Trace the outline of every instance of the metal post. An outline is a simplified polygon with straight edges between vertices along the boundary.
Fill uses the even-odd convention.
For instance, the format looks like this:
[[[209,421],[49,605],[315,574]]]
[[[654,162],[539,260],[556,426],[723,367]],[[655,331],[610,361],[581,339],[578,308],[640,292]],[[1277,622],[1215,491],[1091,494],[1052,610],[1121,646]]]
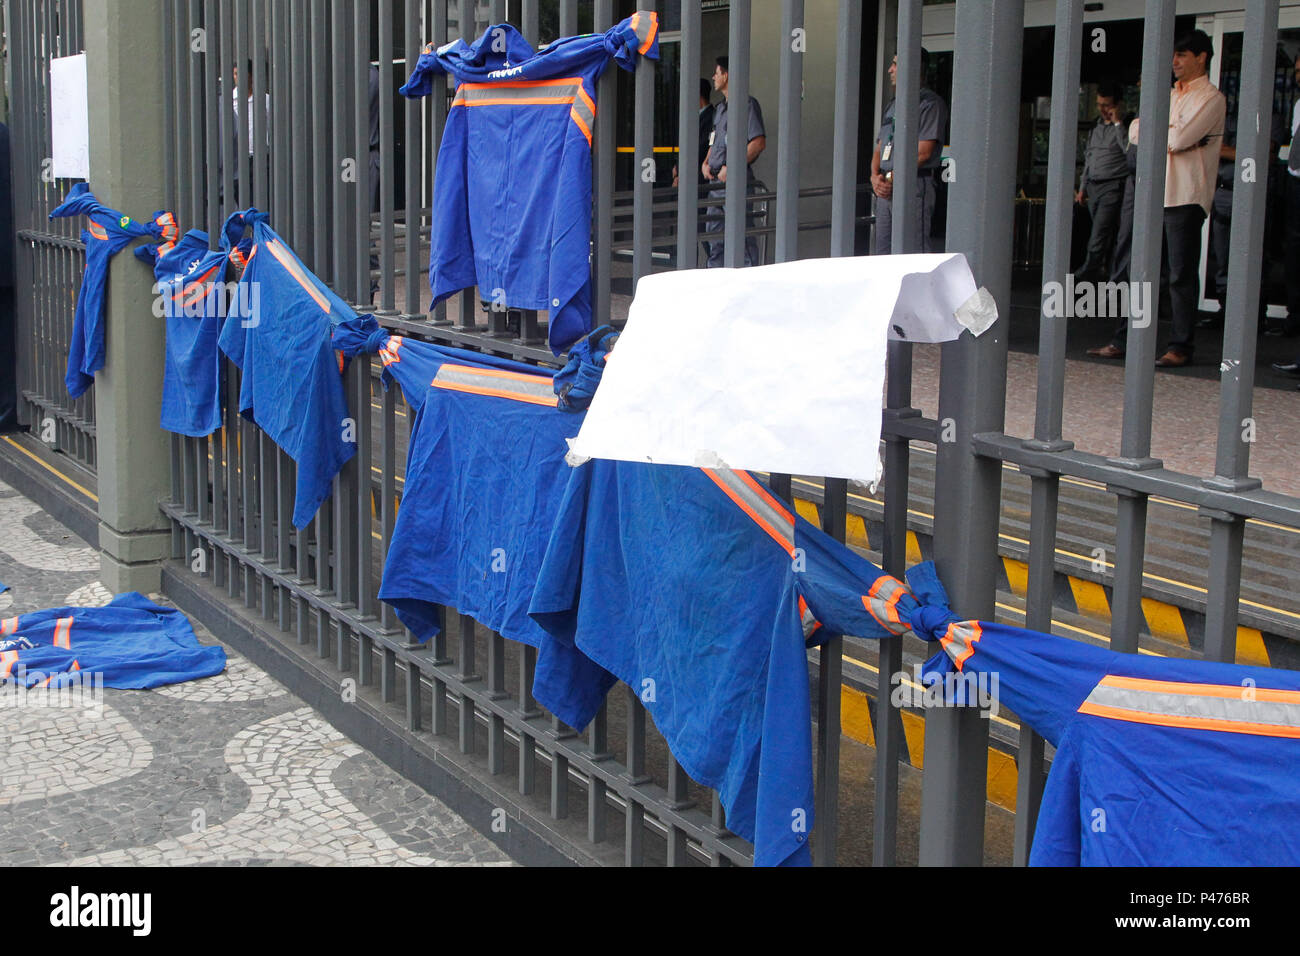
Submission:
[[[1246,8],[1236,145],[1229,278],[1221,376],[1216,472],[1205,484],[1224,490],[1238,492],[1260,487],[1260,481],[1248,477],[1250,446],[1254,427],[1252,399],[1256,353],[1256,326],[1260,293],[1258,251],[1262,249],[1268,175],[1244,176],[1247,161],[1266,171],[1268,164],[1270,117],[1273,97],[1278,13],[1278,0],[1259,0]],[[1209,512],[1212,521],[1205,649],[1207,659],[1231,662],[1235,657],[1244,521],[1241,516]]]
[[[107,363],[97,377],[98,484],[102,581],[114,592],[133,591],[148,593],[161,588],[161,561],[170,550],[170,529],[158,506],[168,493],[170,467],[168,435],[159,428],[164,343],[152,313],[151,277],[147,268],[132,256],[123,254],[112,261],[106,304]],[[162,53],[156,5],[145,0],[124,0],[114,5],[90,4],[86,12],[87,72],[98,81],[89,83],[90,155],[98,199],[121,210],[151,209],[158,203],[157,186],[163,176],[162,75],[157,66]]]
[[[731,268],[745,266],[745,244],[748,174],[747,160],[751,0],[732,0],[729,11],[727,115],[728,125],[726,146],[728,179],[725,185],[724,214],[724,266]]]
[[[937,450],[934,551],[939,572],[958,616],[993,619],[1001,462],[975,457],[970,442],[976,433],[1002,430],[1004,419],[1007,324],[1009,311],[1018,112],[1002,105],[1018,102],[1024,15],[1024,0],[992,0],[957,7],[956,34],[962,38],[955,55],[952,144],[962,166],[949,198],[948,248],[965,254],[977,279],[1002,307],[998,322],[977,339],[968,333],[942,346],[939,416],[952,423],[956,441],[939,443]],[[927,713],[919,861],[924,865],[978,865],[982,858],[985,807],[988,723],[973,708],[941,707]]]

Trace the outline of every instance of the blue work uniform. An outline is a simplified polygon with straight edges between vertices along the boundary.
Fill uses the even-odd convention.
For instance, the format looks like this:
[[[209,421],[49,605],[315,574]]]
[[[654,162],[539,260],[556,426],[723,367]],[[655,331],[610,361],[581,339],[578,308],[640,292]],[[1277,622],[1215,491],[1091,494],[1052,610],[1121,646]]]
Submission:
[[[94,375],[105,363],[104,296],[111,259],[134,239],[147,236],[169,240],[177,238],[178,230],[170,214],[160,211],[142,222],[100,204],[91,192],[88,183],[81,182],[74,185],[63,202],[49,214],[49,219],[83,215],[89,220],[80,236],[85,246],[86,262],[80,291],[77,300],[70,342],[65,383],[70,397],[77,398],[93,384]]]
[[[570,469],[564,462],[568,438],[576,436],[584,415],[559,411],[551,376],[521,363],[387,334],[370,316],[339,326],[333,342],[346,355],[377,351],[384,364],[384,384],[399,383],[413,420],[402,495],[379,594],[420,642],[438,632],[440,606],[451,606],[510,639],[539,647],[546,634],[527,614],[539,566]]]
[[[974,703],[972,683],[986,677],[987,691],[1056,748],[1038,818],[1029,861],[1031,865],[1216,866],[1300,864],[1300,841],[1294,834],[1300,802],[1294,783],[1300,774],[1300,672],[1125,653],[1029,630],[989,622],[956,620],[930,561],[909,569],[906,586],[890,577],[883,580],[889,608],[883,616],[890,629],[940,643],[942,648],[926,664],[925,682],[944,681],[946,702]]]
[[[331,490],[331,482],[342,466],[356,454],[356,421],[350,418],[342,378],[342,360],[330,345],[331,332],[339,322],[356,318],[356,313],[303,265],[287,244],[268,226],[266,214],[250,208],[227,219],[222,242],[230,243],[249,226],[253,232],[253,244],[218,340],[221,349],[242,371],[239,400],[241,414],[256,424],[296,462],[296,491],[292,522],[295,528],[305,528]]]
[[[540,651],[533,693],[537,700],[573,727],[583,727],[594,716],[616,678],[628,684],[645,704],[675,758],[693,779],[719,791],[729,829],[754,843],[755,865],[806,865],[810,860],[808,839],[814,824],[811,716],[806,648],[841,633],[880,638],[891,634],[871,616],[863,600],[876,580],[888,576],[793,513],[747,472],[594,460],[572,471],[538,580],[530,612],[554,639]],[[585,671],[574,670],[585,656]]]
[[[24,687],[44,686],[59,687],[78,681],[102,680],[102,686],[131,689],[147,688],[215,675],[225,670],[226,654],[220,645],[200,645],[189,622],[181,611],[157,605],[136,592],[120,593],[105,607],[65,607],[46,609],[0,620],[0,684],[12,681]]]
[[[222,249],[210,250],[208,233],[191,229],[177,241],[163,246],[144,245],[136,250],[137,257],[151,256],[166,329],[166,347],[160,420],[162,429],[193,437],[203,437],[222,427],[222,363],[217,341],[226,312],[227,269],[232,258],[241,261],[251,249],[252,237],[234,239],[244,247],[231,247],[229,239],[223,235]],[[242,222],[233,225],[242,232]]]
[[[434,186],[430,280],[434,304],[477,284],[482,298],[514,308],[549,310],[549,344],[556,355],[591,329],[590,273],[591,145],[596,106],[596,83],[612,56],[622,69],[634,71],[638,56],[658,57],[658,21],[655,13],[637,13],[604,33],[559,39],[536,52],[509,23],[490,27],[472,46],[459,39],[442,47],[426,46],[401,93],[412,98],[429,94],[435,74],[450,74],[458,83],[439,149]]]

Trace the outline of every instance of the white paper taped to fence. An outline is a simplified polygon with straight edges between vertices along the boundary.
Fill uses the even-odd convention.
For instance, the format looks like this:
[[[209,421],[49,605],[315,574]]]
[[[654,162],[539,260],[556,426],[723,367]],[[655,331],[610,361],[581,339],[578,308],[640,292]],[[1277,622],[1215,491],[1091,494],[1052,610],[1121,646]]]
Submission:
[[[73,56],[51,59],[50,64],[51,126],[52,154],[51,175],[56,178],[68,178],[89,179],[88,116],[88,102],[86,58],[84,53]]]
[[[956,339],[964,330],[953,313],[977,291],[965,257],[957,253],[806,260],[756,268],[675,271],[641,278],[625,329],[609,357],[604,375],[572,450],[575,459],[596,458],[702,466],[723,464],[731,468],[849,478],[874,483],[880,475],[879,443],[887,340],[934,342]]]

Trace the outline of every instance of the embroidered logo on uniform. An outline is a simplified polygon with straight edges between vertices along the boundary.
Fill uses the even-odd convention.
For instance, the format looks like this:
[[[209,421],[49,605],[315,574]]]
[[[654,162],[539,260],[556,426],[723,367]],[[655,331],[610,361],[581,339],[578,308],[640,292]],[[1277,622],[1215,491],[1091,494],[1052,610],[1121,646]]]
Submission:
[[[129,225],[130,221],[130,216],[124,215],[119,219],[119,224],[121,228],[125,228]]]

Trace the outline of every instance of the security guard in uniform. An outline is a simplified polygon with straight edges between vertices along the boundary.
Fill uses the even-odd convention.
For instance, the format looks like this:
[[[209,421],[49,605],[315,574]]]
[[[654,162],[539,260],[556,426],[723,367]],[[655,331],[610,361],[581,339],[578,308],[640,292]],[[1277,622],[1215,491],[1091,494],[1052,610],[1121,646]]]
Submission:
[[[911,204],[918,219],[916,247],[905,249],[909,253],[927,253],[933,251],[930,234],[936,194],[934,176],[938,175],[942,162],[941,153],[948,122],[948,107],[939,96],[922,83],[918,100],[918,143],[916,151],[918,169],[916,201]],[[875,254],[888,254],[892,252],[892,176],[898,145],[894,141],[894,119],[895,103],[892,99],[885,110],[873,153],[871,182],[875,196]],[[897,85],[897,57],[888,69],[892,87]],[[923,79],[928,63],[928,52],[923,49],[921,53]]]

